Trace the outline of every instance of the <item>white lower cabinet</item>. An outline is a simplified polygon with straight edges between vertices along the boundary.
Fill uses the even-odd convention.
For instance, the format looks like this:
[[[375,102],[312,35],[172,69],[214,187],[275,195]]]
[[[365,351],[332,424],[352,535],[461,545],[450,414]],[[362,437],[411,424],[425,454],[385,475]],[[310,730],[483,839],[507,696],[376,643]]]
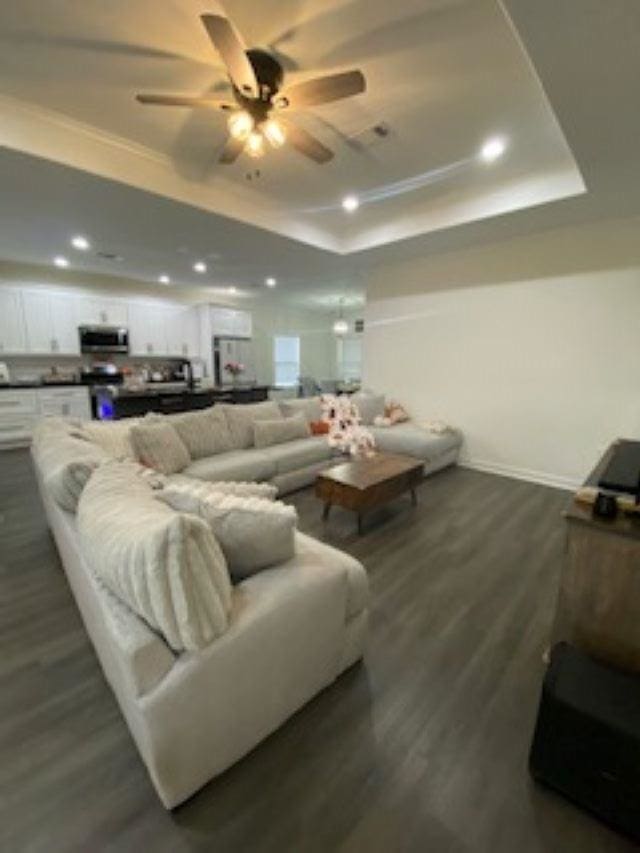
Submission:
[[[32,389],[0,389],[0,446],[10,447],[28,444],[37,421],[42,417],[51,416],[74,417],[82,419],[91,419],[91,412],[89,390],[85,385],[81,387],[71,387]]]

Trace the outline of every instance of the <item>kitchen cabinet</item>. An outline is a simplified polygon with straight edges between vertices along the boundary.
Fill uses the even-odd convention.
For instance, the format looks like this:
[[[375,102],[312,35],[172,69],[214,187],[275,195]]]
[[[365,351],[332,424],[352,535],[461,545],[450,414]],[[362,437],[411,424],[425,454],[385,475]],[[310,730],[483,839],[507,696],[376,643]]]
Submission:
[[[167,350],[169,355],[185,358],[189,358],[199,355],[199,325],[197,312],[195,308],[184,308],[180,306],[168,308],[165,316],[167,345]]]
[[[20,354],[26,352],[27,344],[23,310],[20,290],[0,288],[0,354]]]
[[[88,387],[64,387],[49,387],[38,390],[39,415],[43,417],[48,416],[74,417],[82,419],[91,419],[91,412]]]
[[[165,306],[148,303],[131,303],[128,310],[130,346],[130,354],[136,356],[158,356],[167,355],[168,351],[167,330],[167,310]]]
[[[76,355],[80,352],[76,313],[77,300],[73,296],[26,291],[21,294],[25,320],[27,352],[33,354],[58,354]]]
[[[30,442],[34,427],[40,418],[49,416],[76,417],[82,419],[91,419],[91,411],[88,386],[72,386],[56,387],[51,386],[35,389],[0,389],[0,447],[24,446]]]
[[[103,325],[123,327],[128,326],[128,308],[126,302],[96,297],[82,297],[78,299],[77,317],[78,325]]]
[[[245,337],[250,338],[252,335],[252,316],[250,312],[240,310],[231,308],[211,306],[211,331],[213,336],[229,337]]]

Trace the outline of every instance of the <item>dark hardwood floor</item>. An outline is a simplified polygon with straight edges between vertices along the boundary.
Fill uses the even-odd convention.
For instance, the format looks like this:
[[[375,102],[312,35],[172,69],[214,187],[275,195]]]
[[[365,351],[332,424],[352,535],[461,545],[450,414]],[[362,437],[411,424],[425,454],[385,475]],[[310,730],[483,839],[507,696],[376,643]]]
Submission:
[[[406,496],[368,517],[363,537],[356,536],[352,514],[336,508],[323,527],[320,504],[309,489],[291,498],[300,512],[301,528],[357,556],[369,570],[373,599],[367,661],[346,673],[250,755],[171,814],[158,801],[88,641],[45,524],[26,451],[0,453],[0,850],[10,852],[98,851],[265,851],[371,853],[489,851],[496,853],[628,851],[636,846],[552,793],[536,787],[528,777],[526,763],[543,670],[541,658],[548,637],[563,546],[562,510],[567,495],[551,489],[461,469],[444,471],[421,484],[417,509]]]

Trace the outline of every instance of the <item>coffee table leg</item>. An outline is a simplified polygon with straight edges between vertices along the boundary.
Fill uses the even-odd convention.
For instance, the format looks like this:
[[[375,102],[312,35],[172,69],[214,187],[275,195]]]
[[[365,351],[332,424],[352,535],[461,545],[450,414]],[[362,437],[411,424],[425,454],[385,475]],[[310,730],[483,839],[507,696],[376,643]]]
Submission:
[[[417,500],[417,493],[415,487],[411,489],[411,499],[413,507],[417,506],[418,501]]]
[[[323,510],[323,521],[325,521],[328,519],[331,507],[331,503],[329,502],[325,502]]]
[[[361,512],[357,512],[357,525],[358,535],[362,535],[363,525],[363,515]]]

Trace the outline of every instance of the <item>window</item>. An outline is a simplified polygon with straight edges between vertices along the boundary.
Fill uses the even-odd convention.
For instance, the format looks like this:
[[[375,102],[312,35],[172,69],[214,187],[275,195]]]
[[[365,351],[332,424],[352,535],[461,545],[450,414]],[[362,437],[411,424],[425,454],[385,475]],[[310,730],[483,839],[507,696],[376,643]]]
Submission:
[[[340,379],[345,381],[360,380],[362,372],[362,336],[346,336],[337,340],[338,354],[338,367]]]
[[[274,364],[275,384],[278,386],[293,386],[297,384],[300,373],[300,338],[296,336],[276,336],[274,339]]]

